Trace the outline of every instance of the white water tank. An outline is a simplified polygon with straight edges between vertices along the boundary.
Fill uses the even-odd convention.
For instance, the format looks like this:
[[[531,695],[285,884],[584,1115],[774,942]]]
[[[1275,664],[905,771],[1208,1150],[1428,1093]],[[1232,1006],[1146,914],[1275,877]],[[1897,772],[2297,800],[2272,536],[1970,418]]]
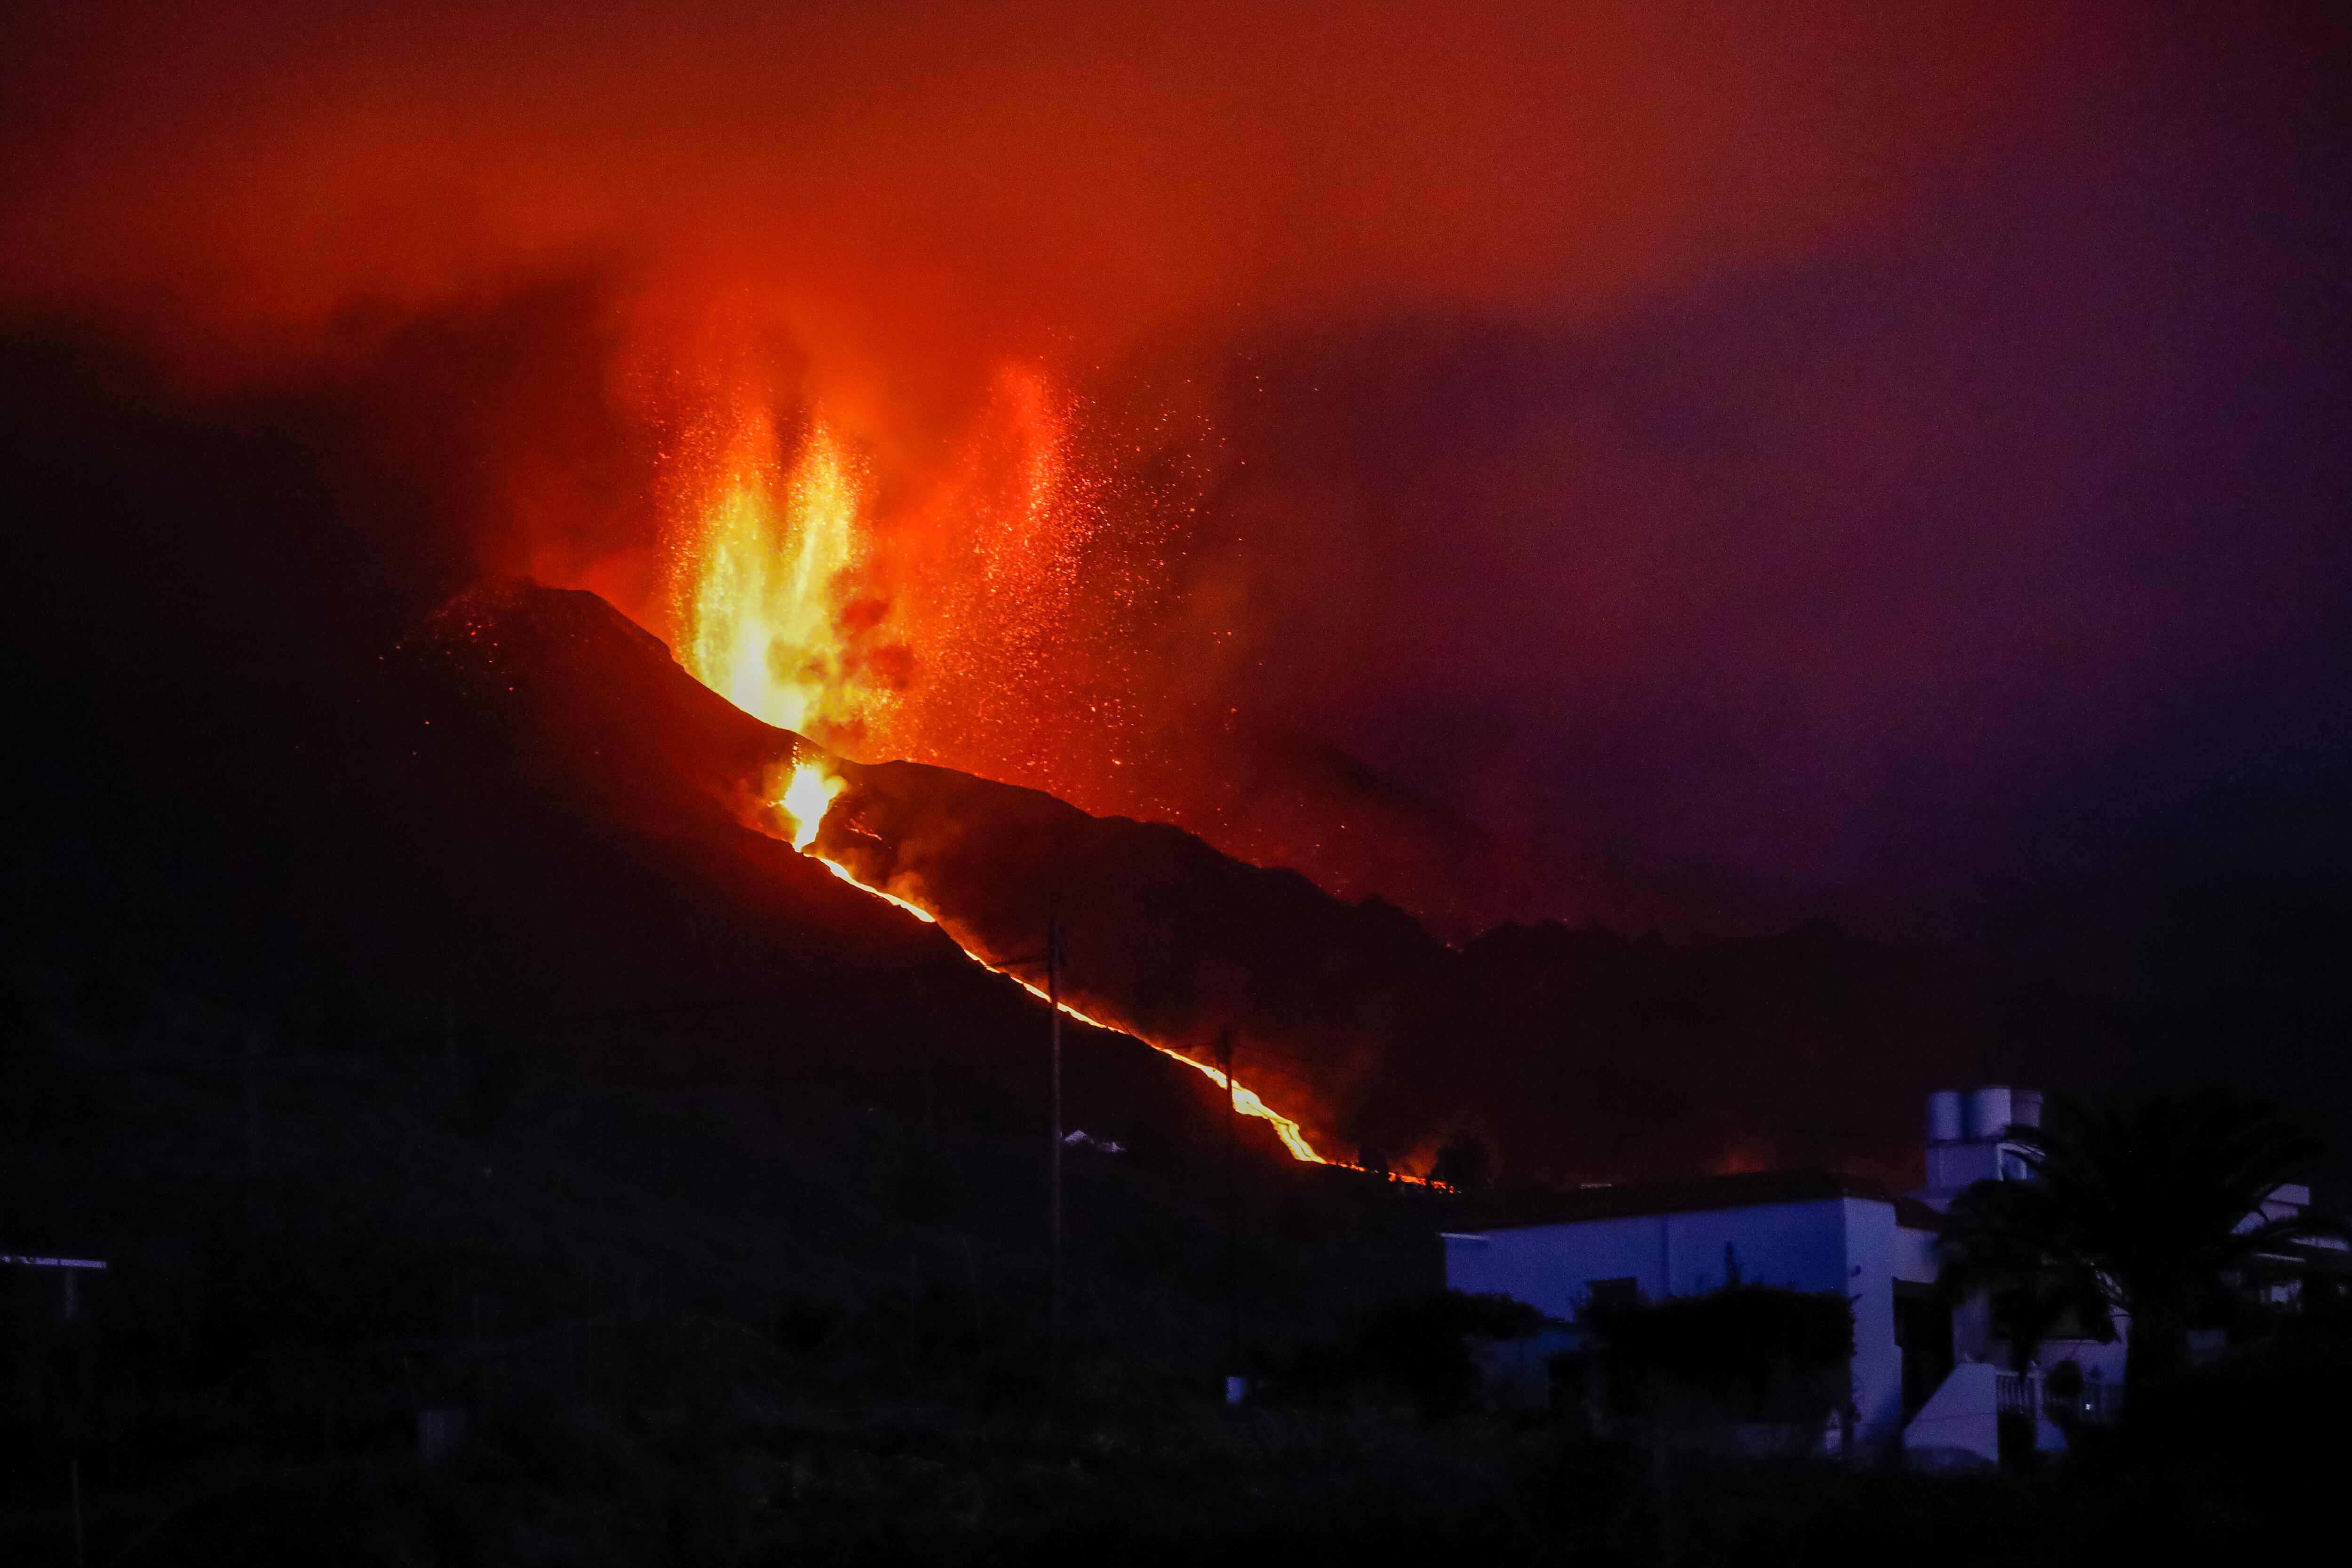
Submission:
[[[1984,1086],[1972,1090],[1966,1097],[1964,1111],[1964,1133],[1969,1141],[1984,1141],[1999,1138],[2012,1122],[2011,1090],[2006,1086]]]
[[[2011,1089],[2011,1126],[2037,1129],[2041,1124],[2043,1099],[2041,1091],[2019,1089]]]
[[[1927,1100],[1927,1138],[1931,1144],[1959,1142],[1963,1135],[1962,1098],[1958,1091],[1947,1089],[1931,1092]]]

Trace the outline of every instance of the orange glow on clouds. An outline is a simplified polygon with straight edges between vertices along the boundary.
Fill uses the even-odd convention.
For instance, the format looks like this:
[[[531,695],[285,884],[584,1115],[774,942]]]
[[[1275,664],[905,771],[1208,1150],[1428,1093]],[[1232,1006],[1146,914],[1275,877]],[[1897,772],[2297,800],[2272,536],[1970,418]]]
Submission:
[[[695,294],[737,286],[790,305],[796,337],[833,377],[916,395],[926,374],[1056,335],[1095,348],[1178,324],[1423,307],[1554,312],[1885,221],[1943,157],[2026,126],[2129,52],[2051,6],[1995,5],[1949,12],[1848,3],[1671,11],[1637,0],[1448,8],[1368,0],[1345,16],[1297,3],[994,6],[523,5],[322,8],[233,0],[205,7],[96,1],[16,19],[0,87],[12,106],[12,154],[0,168],[0,296],[91,299],[184,320],[317,327],[359,302],[414,307],[466,299],[593,258]]]

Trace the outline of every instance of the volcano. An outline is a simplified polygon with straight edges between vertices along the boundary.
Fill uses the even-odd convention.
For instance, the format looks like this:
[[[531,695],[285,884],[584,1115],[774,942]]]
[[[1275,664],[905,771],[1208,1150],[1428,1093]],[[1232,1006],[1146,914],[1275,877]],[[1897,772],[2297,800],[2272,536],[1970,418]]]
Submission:
[[[19,351],[9,447],[36,527],[8,540],[17,580],[44,584],[9,624],[6,679],[25,742],[10,757],[6,848],[18,928],[47,964],[227,991],[299,1034],[352,1018],[418,1039],[476,1035],[595,1059],[630,1076],[695,1071],[708,1062],[869,1102],[956,1096],[1010,1128],[1045,1126],[1042,1005],[971,957],[1034,982],[1049,920],[1066,928],[1070,1001],[1083,1012],[1200,1060],[1232,1029],[1242,1079],[1327,1159],[1421,1168],[1457,1132],[1480,1139],[1503,1178],[1600,1181],[1777,1164],[1832,1164],[1906,1184],[1916,1179],[1917,1096],[1946,1082],[2027,1080],[2061,1091],[2140,1079],[2151,1023],[2125,1004],[1819,927],[1759,937],[1669,938],[1592,923],[1533,922],[1438,936],[1410,914],[1259,850],[1078,807],[1054,796],[846,743],[817,853],[940,918],[927,924],[796,853],[774,810],[778,770],[816,750],[736,708],[606,600],[501,577],[477,588],[448,498],[354,452],[385,427],[438,429],[445,407],[390,373],[336,399],[299,394],[197,412],[140,393],[142,371],[71,342]],[[1223,1099],[1203,1075],[1130,1040],[1080,1033],[1071,1057],[1071,1121],[1141,1149],[1216,1147]],[[1282,769],[1235,787],[1309,802]],[[957,696],[982,704],[1020,687],[972,680]],[[1271,1123],[1245,1129],[1280,1158]]]
[[[1444,936],[1378,897],[1342,897],[1259,849],[1115,816],[949,768],[833,757],[736,708],[682,668],[673,650],[599,597],[504,578],[467,591],[446,563],[464,552],[426,525],[445,514],[312,428],[381,426],[376,402],[323,415],[299,398],[235,419],[162,411],[121,394],[132,371],[63,348],[16,377],[11,451],[46,526],[10,538],[18,579],[47,584],[9,625],[8,683],[22,737],[6,772],[9,884],[24,947],[69,973],[122,973],[221,995],[292,1035],[505,1042],[646,1079],[719,1068],[851,1103],[950,1104],[1025,1134],[1046,1125],[1044,1005],[1004,970],[1035,984],[1048,921],[1064,925],[1071,1004],[1137,1037],[1076,1028],[1069,1058],[1069,1121],[1147,1152],[1216,1149],[1226,1108],[1211,1080],[1139,1039],[1203,1060],[1230,1029],[1240,1077],[1327,1159],[1422,1169],[1458,1132],[1484,1142],[1504,1178],[1594,1181],[1801,1162],[1913,1181],[1916,1096],[1942,1082],[2023,1079],[2061,1089],[2112,1078],[2132,1021],[2115,1007],[1821,927],[1770,937],[1675,941],[1594,924],[1530,923]],[[808,856],[776,816],[779,770],[815,756],[844,784]],[[1325,797],[1272,763],[1234,789],[1310,805]],[[939,917],[929,923],[835,877],[815,856]],[[110,432],[138,431],[143,460],[123,464]],[[1244,1131],[1281,1159],[1273,1123],[1250,1119]],[[194,497],[196,524],[160,527]]]
[[[1236,1077],[1311,1124],[1292,1152],[1408,1146],[1417,1129],[1356,1085],[1379,1079],[1396,1019],[1421,991],[1436,992],[1454,955],[1412,921],[1376,900],[1344,904],[1295,872],[1250,867],[1169,826],[1090,816],[1047,795],[938,767],[899,763],[860,765],[743,713],[686,675],[665,647],[592,594],[505,582],[466,594],[433,616],[386,661],[387,714],[409,744],[406,763],[492,797],[523,798],[650,847],[707,901],[690,929],[753,929],[789,907],[794,929],[777,934],[803,984],[903,993],[898,975],[933,984],[960,968],[1000,971],[1041,986],[1048,925],[1065,930],[1063,993],[1076,1011],[1200,1064],[1238,1038],[1244,1068]],[[814,758],[843,787],[809,856],[793,852],[775,810],[782,773]],[[734,858],[719,875],[707,859]]]
[[[501,823],[502,848],[415,854],[461,883],[529,889],[490,950],[525,952],[549,992],[607,996],[614,1011],[659,976],[678,998],[794,988],[860,1026],[732,1046],[767,1053],[773,1072],[917,1072],[938,1034],[1017,1055],[1037,1004],[989,969],[1041,983],[1048,923],[1066,931],[1063,994],[1079,1012],[1126,1032],[1093,1035],[1086,1054],[1137,1094],[1215,1109],[1216,1094],[1138,1041],[1207,1062],[1228,1033],[1238,1046],[1236,1075],[1332,1161],[1421,1165],[1445,1137],[1469,1131],[1518,1174],[1589,1181],[1664,1170],[1819,1160],[1905,1173],[1910,1102],[1922,1079],[1962,1077],[2073,1027],[2039,997],[1942,963],[1815,930],[1769,941],[1675,947],[1594,927],[1507,926],[1454,949],[1380,899],[1344,902],[1295,872],[1244,864],[1172,826],[1092,816],[1045,794],[929,765],[852,763],[743,713],[687,675],[663,644],[593,595],[508,581],[472,590],[436,613],[385,660],[380,745],[391,773]],[[843,785],[808,856],[795,852],[774,805],[784,772],[814,758]],[[621,948],[579,925],[635,925]],[[581,885],[593,874],[628,889],[625,901]],[[495,889],[457,893],[466,908],[496,907]],[[936,916],[935,925],[866,889]]]

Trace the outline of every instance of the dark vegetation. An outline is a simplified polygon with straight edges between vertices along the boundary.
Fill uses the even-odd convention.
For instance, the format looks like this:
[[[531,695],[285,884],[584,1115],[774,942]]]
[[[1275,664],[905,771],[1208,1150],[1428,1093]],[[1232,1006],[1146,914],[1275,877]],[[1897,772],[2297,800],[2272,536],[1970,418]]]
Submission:
[[[1269,1388],[1286,1400],[1325,1405],[1368,1390],[1404,1398],[1424,1420],[1461,1416],[1487,1402],[1479,1351],[1494,1342],[1531,1339],[1546,1323],[1538,1309],[1506,1297],[1470,1295],[1440,1289],[1402,1297],[1370,1311],[1352,1331],[1330,1340],[1307,1342],[1276,1363]]]
[[[1044,1136],[1013,1136],[969,1097],[879,1079],[864,1097],[689,1070],[616,1076],[564,1066],[559,1052],[393,1016],[253,1020],[163,992],[130,1011],[90,1005],[112,983],[11,991],[3,1101],[16,1112],[0,1153],[0,1232],[17,1251],[105,1258],[106,1273],[81,1280],[79,1321],[62,1323],[56,1273],[0,1272],[7,1330],[0,1369],[0,1558],[63,1560],[68,1460],[78,1458],[95,1561],[760,1561],[801,1544],[880,1554],[900,1542],[988,1552],[1055,1531],[1109,1531],[1131,1504],[1181,1513],[1191,1484],[1227,1488],[1262,1463],[1306,1468],[1360,1449],[1370,1468],[1326,1478],[1349,1489],[1421,1459],[1414,1430],[1336,1409],[1286,1436],[1223,1421],[1209,1397],[1222,1373],[1226,1258],[1218,1163],[1128,1126],[1120,1155],[1078,1147],[1069,1160],[1068,1326],[1056,1388],[1046,1382]],[[1358,1316],[1435,1284],[1432,1197],[1346,1173],[1311,1170],[1252,1146],[1240,1247],[1251,1356],[1263,1366],[1351,1335]],[[467,1438],[446,1467],[421,1467],[418,1413],[465,1410]]]
[[[46,973],[7,993],[0,1227],[14,1247],[107,1259],[64,1323],[54,1274],[0,1276],[0,1559],[67,1563],[76,1460],[89,1563],[1024,1563],[1080,1553],[1106,1561],[1419,1562],[1470,1551],[1496,1563],[1657,1561],[1655,1419],[1675,1423],[1671,1508],[1677,1562],[1785,1562],[1895,1549],[1927,1563],[2078,1562],[2083,1552],[2285,1542],[2307,1520],[2340,1400],[2352,1397],[2352,1324],[2299,1317],[2210,1372],[2173,1384],[2122,1432],[2084,1434],[2073,1462],[2036,1476],[1934,1479],[1810,1458],[1741,1457],[1704,1437],[1727,1422],[1819,1420],[1811,1374],[1843,1348],[1844,1304],[1754,1287],[1591,1313],[1602,1363],[1563,1367],[1552,1413],[1490,1409],[1478,1375],[1479,1348],[1541,1327],[1531,1308],[1436,1291],[1434,1236],[1465,1200],[1291,1163],[1260,1147],[1244,1163],[1240,1261],[1254,1403],[1221,1405],[1225,1274],[1219,1166],[1146,1134],[1122,1156],[1079,1149],[1070,1162],[1069,1332],[1057,1384],[1047,1383],[1042,1152],[1036,1136],[913,1084],[862,1098],[688,1068],[631,1076],[571,1064],[560,1050],[361,1008],[263,1018],[118,979]],[[462,1436],[437,1463],[421,1456],[420,1412],[462,1411]]]
[[[1826,1418],[1845,1402],[1844,1374],[1853,1349],[1853,1310],[1844,1297],[1734,1282],[1714,1291],[1656,1301],[1593,1302],[1580,1314],[1579,1323],[1601,1342],[1606,1383],[1591,1394],[1597,1405],[1617,1415],[1668,1422],[1786,1426],[1809,1432],[1817,1441]]]

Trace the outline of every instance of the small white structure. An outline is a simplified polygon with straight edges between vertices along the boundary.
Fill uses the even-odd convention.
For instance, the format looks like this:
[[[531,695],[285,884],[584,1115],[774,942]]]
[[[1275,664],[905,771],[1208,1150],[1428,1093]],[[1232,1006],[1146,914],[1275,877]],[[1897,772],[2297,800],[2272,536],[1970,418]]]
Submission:
[[[2351,1263],[2352,1241],[2320,1230],[2271,1244],[2252,1258],[2242,1283],[2270,1305],[2284,1305],[2296,1300],[2306,1279],[2315,1272],[2343,1278]],[[2312,1204],[2309,1186],[2290,1183],[2275,1187],[2255,1212],[2248,1214],[2236,1228],[2242,1233],[2283,1221],[2305,1219]]]
[[[1925,1190],[1916,1194],[1941,1212],[1966,1187],[1986,1179],[2020,1180],[2030,1174],[2027,1150],[2010,1137],[2013,1128],[2039,1128],[2043,1097],[2037,1091],[1989,1085],[1970,1091],[1939,1090],[1928,1096]]]
[[[1559,1196],[1493,1227],[1444,1236],[1447,1286],[1457,1290],[1509,1295],[1557,1318],[1570,1319],[1588,1302],[1617,1296],[1655,1300],[1717,1289],[1732,1280],[1844,1295],[1853,1302],[1855,1345],[1850,1384],[1857,1444],[1882,1445],[1900,1431],[1906,1414],[1906,1387],[1932,1389],[1950,1367],[1948,1316],[1932,1299],[1936,1215],[1924,1205],[1868,1181],[1820,1171],[1792,1170],[1588,1189]]]

